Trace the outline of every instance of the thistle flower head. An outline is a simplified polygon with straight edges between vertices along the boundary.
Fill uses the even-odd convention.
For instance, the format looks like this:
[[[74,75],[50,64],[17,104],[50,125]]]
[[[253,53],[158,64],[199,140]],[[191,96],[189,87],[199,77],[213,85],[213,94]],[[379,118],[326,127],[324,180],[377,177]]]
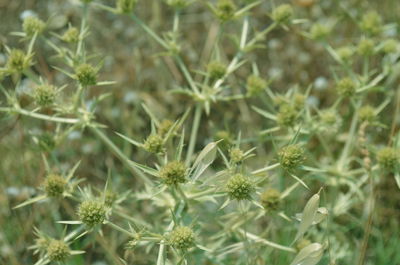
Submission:
[[[399,45],[398,41],[397,41],[393,39],[386,39],[383,44],[382,51],[387,54],[392,53],[394,53],[398,51],[398,45]]]
[[[117,195],[116,193],[110,190],[107,190],[105,193],[104,198],[105,196],[104,200],[104,204],[107,206],[112,206],[116,200],[118,196]]]
[[[279,109],[279,111],[277,115],[277,123],[282,126],[285,127],[293,127],[295,124],[297,120],[298,116],[298,112],[295,108],[288,104],[282,104]]]
[[[354,54],[354,48],[350,46],[344,46],[337,49],[336,52],[339,56],[341,60],[345,62],[349,62]]]
[[[331,28],[327,25],[319,23],[314,23],[316,24],[313,24],[310,30],[310,35],[312,39],[317,40],[324,40],[328,37],[331,32]]]
[[[159,174],[160,177],[166,185],[176,185],[180,183],[184,183],[186,180],[186,167],[184,163],[180,161],[173,161],[168,163],[160,169]]]
[[[375,109],[372,107],[368,105],[364,106],[359,109],[359,117],[360,121],[365,122],[371,122],[375,120],[376,118]]]
[[[178,9],[182,9],[185,8],[188,4],[189,6],[190,1],[188,0],[166,0],[166,3],[170,6],[174,8],[180,10]]]
[[[158,128],[158,134],[162,136],[165,136],[174,124],[174,122],[170,120],[166,119],[162,121],[161,122]]]
[[[247,81],[246,86],[248,95],[253,96],[257,95],[263,91],[267,86],[267,81],[264,79],[256,75],[250,75],[247,79]]]
[[[303,148],[300,146],[296,144],[291,144],[293,145],[289,145],[282,148],[281,149],[278,154],[279,158],[279,161],[282,167],[288,170],[290,170],[294,169],[303,163],[305,159],[304,152]]]
[[[65,260],[71,254],[68,246],[64,241],[60,240],[51,239],[47,247],[47,254],[50,260],[56,262],[61,262]]]
[[[97,81],[97,71],[92,65],[84,63],[75,68],[75,76],[79,83],[84,87],[94,85],[96,85]]]
[[[260,197],[261,203],[261,205],[267,210],[273,211],[278,210],[280,202],[280,198],[281,194],[278,190],[270,188],[272,189],[270,189],[265,190],[261,195],[261,199]]]
[[[347,77],[340,80],[339,81],[336,86],[336,91],[337,89],[338,94],[344,97],[349,97],[353,96],[356,92],[356,86],[355,82],[351,79]]]
[[[293,9],[291,5],[287,4],[283,4],[281,5],[280,5],[273,10],[271,16],[274,21],[279,24],[285,24],[289,23],[291,18],[293,15]]]
[[[106,212],[104,204],[96,200],[88,200],[81,203],[78,208],[78,215],[80,219],[83,223],[89,227],[92,227],[101,224],[105,220],[106,216]]]
[[[164,144],[163,139],[160,135],[156,134],[151,134],[145,141],[143,144],[143,148],[147,151],[151,153],[162,153],[164,149]]]
[[[117,0],[117,8],[120,13],[128,14],[132,12],[135,6],[136,6],[137,0]]]
[[[398,156],[397,152],[398,151],[393,148],[389,147],[386,147],[378,151],[377,156],[377,161],[381,168],[388,171],[392,171],[397,167],[398,163],[399,156]]]
[[[61,38],[64,41],[68,43],[75,43],[79,41],[79,30],[75,27],[69,27],[64,33]]]
[[[374,51],[375,43],[372,39],[366,38],[359,41],[361,42],[358,43],[357,50],[358,54],[364,57],[367,57],[373,55]]]
[[[361,30],[370,35],[374,35],[379,34],[382,30],[382,19],[380,15],[375,11],[370,11],[366,13],[362,16],[362,17],[360,25]]]
[[[255,188],[254,189],[254,184],[252,183],[250,179],[241,174],[234,174],[228,181],[226,185],[226,189],[228,194],[231,199],[242,200],[246,200],[251,198],[251,195]]]
[[[226,66],[222,63],[218,61],[211,61],[207,66],[207,71],[211,80],[217,80],[223,77],[226,73]]]
[[[26,34],[28,37],[32,37],[35,33],[39,34],[43,32],[46,26],[45,22],[44,22],[35,16],[29,16],[25,18],[23,22],[23,30]]]
[[[236,164],[237,164],[243,161],[244,157],[244,154],[242,150],[238,148],[231,148],[229,152],[229,156],[231,161]]]
[[[66,189],[67,186],[67,182],[65,178],[59,175],[55,174],[49,174],[46,178],[44,182],[44,189],[48,197],[58,197],[62,195]]]
[[[56,91],[55,87],[49,84],[42,84],[37,86],[36,86],[34,90],[34,99],[37,105],[42,107],[46,107],[53,104],[55,100],[56,96]]]
[[[234,16],[237,8],[235,4],[232,0],[218,0],[216,8],[216,14],[219,19],[224,22],[225,21],[232,19]]]
[[[17,49],[12,49],[9,54],[7,64],[7,69],[11,72],[21,72],[27,68],[31,65],[31,56],[26,55],[24,51]]]
[[[168,240],[171,245],[176,248],[181,250],[185,250],[189,248],[194,245],[195,241],[195,235],[191,228],[186,226],[179,226],[174,229],[168,236]]]

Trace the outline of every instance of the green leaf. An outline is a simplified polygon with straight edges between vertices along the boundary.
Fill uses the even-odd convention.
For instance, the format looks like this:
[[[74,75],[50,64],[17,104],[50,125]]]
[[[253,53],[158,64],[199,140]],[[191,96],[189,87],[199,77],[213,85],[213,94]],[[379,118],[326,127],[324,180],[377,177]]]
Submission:
[[[323,255],[323,247],[321,244],[317,243],[313,243],[309,245],[300,250],[300,251],[294,259],[290,265],[314,265],[318,263],[321,259]]]
[[[308,201],[303,211],[302,216],[301,222],[299,226],[298,231],[294,240],[294,242],[301,238],[308,229],[313,223],[315,219],[316,213],[317,213],[320,199],[320,197],[318,193],[314,195],[308,200]]]

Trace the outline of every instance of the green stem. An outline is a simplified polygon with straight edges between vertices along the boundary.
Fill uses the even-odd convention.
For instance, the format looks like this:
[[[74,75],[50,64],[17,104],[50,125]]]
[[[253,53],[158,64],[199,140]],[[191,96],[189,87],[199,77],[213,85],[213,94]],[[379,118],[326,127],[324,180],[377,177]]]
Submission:
[[[1,109],[0,107],[0,112],[15,112],[19,114],[38,119],[49,121],[62,123],[75,124],[79,122],[80,121],[79,119],[69,118],[55,117],[28,111],[23,109],[17,108],[10,108],[2,107]]]
[[[197,135],[201,118],[202,112],[202,106],[201,104],[197,104],[195,109],[194,120],[192,125],[192,129],[189,143],[188,150],[185,163],[187,164],[185,165],[189,165],[190,162],[194,151],[195,145],[197,139]]]

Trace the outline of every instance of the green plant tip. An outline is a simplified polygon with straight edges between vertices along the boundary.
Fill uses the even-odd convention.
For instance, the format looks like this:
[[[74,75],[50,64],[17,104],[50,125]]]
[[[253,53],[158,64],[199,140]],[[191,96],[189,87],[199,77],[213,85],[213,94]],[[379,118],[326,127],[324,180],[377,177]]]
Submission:
[[[390,147],[386,147],[378,151],[377,156],[377,161],[381,168],[387,171],[394,171],[396,168],[398,164],[398,161],[399,157],[396,149]]]
[[[346,77],[337,82],[336,89],[339,95],[345,97],[349,97],[353,96],[356,92],[356,86],[355,82],[351,79]]]
[[[35,102],[38,106],[45,107],[52,105],[55,101],[56,97],[56,91],[55,87],[49,84],[41,84],[43,85],[36,86],[33,93]]]
[[[246,89],[247,87],[247,92],[249,96],[254,96],[260,94],[267,86],[267,81],[264,79],[256,75],[251,75],[247,78]]]
[[[162,153],[164,150],[164,144],[163,139],[160,135],[156,134],[152,134],[147,138],[143,144],[143,148],[147,151],[151,153]]]
[[[34,16],[29,16],[23,20],[23,30],[26,34],[28,37],[32,37],[35,33],[40,34],[44,31],[46,26],[45,22]]]

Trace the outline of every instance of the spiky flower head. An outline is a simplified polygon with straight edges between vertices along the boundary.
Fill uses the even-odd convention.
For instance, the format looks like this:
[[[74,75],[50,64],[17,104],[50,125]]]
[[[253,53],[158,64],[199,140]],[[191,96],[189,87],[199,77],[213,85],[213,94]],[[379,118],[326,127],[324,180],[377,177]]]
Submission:
[[[266,189],[261,195],[260,201],[261,199],[261,205],[267,210],[274,211],[278,210],[280,202],[280,198],[281,194],[278,190],[271,188],[270,189]]]
[[[64,33],[61,38],[64,41],[68,43],[75,43],[79,41],[79,30],[75,27],[69,27]]]
[[[230,149],[229,154],[230,159],[233,163],[237,164],[242,162],[244,158],[244,154],[242,150],[239,148],[238,148],[235,147]]]
[[[49,243],[47,247],[47,254],[50,260],[56,262],[61,262],[65,260],[71,254],[68,245],[64,242],[65,241],[52,239]]]
[[[207,66],[207,71],[209,76],[211,80],[217,80],[223,77],[226,73],[226,65],[218,61],[211,61]]]
[[[176,9],[180,9],[184,8],[189,5],[190,1],[188,0],[166,0],[166,3],[170,6]]]
[[[168,236],[168,240],[171,245],[176,248],[181,250],[185,250],[191,247],[195,244],[195,235],[193,231],[190,227],[184,226],[179,226],[174,229]]]
[[[35,87],[33,96],[35,101],[38,106],[45,107],[49,106],[53,104],[56,98],[56,88],[53,86],[49,84],[42,84]]]
[[[218,0],[216,7],[216,11],[215,11],[218,18],[223,22],[227,21],[233,18],[235,14],[237,8],[235,4],[232,0]]]
[[[117,193],[114,192],[110,190],[107,190],[105,193],[104,198],[105,196],[104,200],[104,204],[107,206],[112,206],[117,199]]]
[[[97,225],[102,224],[106,217],[106,210],[104,204],[99,201],[95,200],[88,200],[81,203],[78,208],[78,215],[80,219],[83,223],[89,227],[92,227]]]
[[[127,14],[131,13],[136,5],[137,1],[138,0],[117,0],[117,10],[121,13]]]
[[[279,161],[282,167],[286,169],[286,170],[290,170],[294,169],[299,166],[304,162],[305,158],[304,154],[304,150],[300,145],[296,144],[292,144],[284,147],[278,152]]]
[[[228,194],[231,199],[242,200],[246,200],[251,198],[251,195],[255,188],[253,182],[248,178],[243,175],[238,173],[238,174],[233,175],[228,181],[226,185],[226,189]]]
[[[163,139],[160,135],[156,134],[151,134],[145,141],[143,144],[143,148],[147,151],[151,153],[162,153],[164,149],[164,144]]]
[[[356,92],[356,83],[351,79],[347,77],[338,81],[337,86],[336,84],[336,89],[339,95],[343,96],[344,97],[349,97],[353,96]]]
[[[29,16],[25,18],[23,22],[23,30],[26,34],[28,37],[32,37],[35,33],[37,34],[41,34],[44,30],[46,26],[45,22],[44,22],[35,16]]]
[[[247,87],[247,92],[249,96],[253,96],[257,95],[263,91],[267,86],[267,81],[264,79],[256,75],[251,75],[247,78],[246,89]]]
[[[399,157],[396,149],[390,147],[386,147],[378,151],[377,155],[377,159],[378,163],[382,169],[389,171],[391,171],[395,170],[398,164],[398,161]]]
[[[168,119],[164,119],[166,120],[162,120],[158,128],[158,134],[162,136],[165,136],[174,124],[174,122]]]
[[[30,66],[32,62],[31,61],[31,56],[26,55],[24,51],[17,49],[12,49],[9,54],[7,63],[6,68],[11,72],[17,72],[17,73],[21,72]]]
[[[360,25],[361,30],[370,35],[374,35],[379,34],[382,30],[382,19],[380,15],[375,11],[370,11],[366,13],[362,16],[362,17]]]
[[[285,127],[293,127],[295,124],[297,120],[298,116],[298,112],[293,106],[284,103],[284,104],[281,105],[277,114],[277,123],[282,126]]]
[[[336,52],[339,56],[342,61],[345,62],[349,62],[354,54],[354,48],[350,46],[344,46],[337,49]]]
[[[359,117],[360,121],[365,122],[372,122],[376,119],[376,115],[375,110],[374,108],[368,105],[364,106],[359,109]]]
[[[45,191],[48,197],[57,197],[62,196],[62,195],[66,189],[67,185],[67,182],[65,178],[57,174],[49,174],[46,178],[43,185]]]
[[[291,5],[287,4],[283,4],[281,5],[280,5],[273,10],[271,16],[274,21],[279,24],[285,24],[289,23],[291,18],[293,15],[293,9]]]
[[[387,54],[392,53],[394,53],[398,51],[399,42],[394,39],[386,39],[383,44],[382,51]]]
[[[97,71],[92,65],[84,63],[75,68],[75,76],[79,83],[84,87],[94,85],[96,85],[97,81]]]
[[[366,38],[359,41],[357,48],[357,51],[359,55],[366,57],[373,55],[374,53],[375,42],[372,39]]]
[[[330,26],[324,24],[318,23],[314,23],[316,24],[313,24],[310,30],[310,35],[312,39],[317,40],[324,40],[328,37],[331,32],[331,30]]]
[[[186,171],[187,171],[186,167],[184,163],[180,161],[173,161],[168,163],[160,169],[159,174],[160,177],[165,184],[170,185],[176,185],[180,183],[184,183],[186,180]]]

